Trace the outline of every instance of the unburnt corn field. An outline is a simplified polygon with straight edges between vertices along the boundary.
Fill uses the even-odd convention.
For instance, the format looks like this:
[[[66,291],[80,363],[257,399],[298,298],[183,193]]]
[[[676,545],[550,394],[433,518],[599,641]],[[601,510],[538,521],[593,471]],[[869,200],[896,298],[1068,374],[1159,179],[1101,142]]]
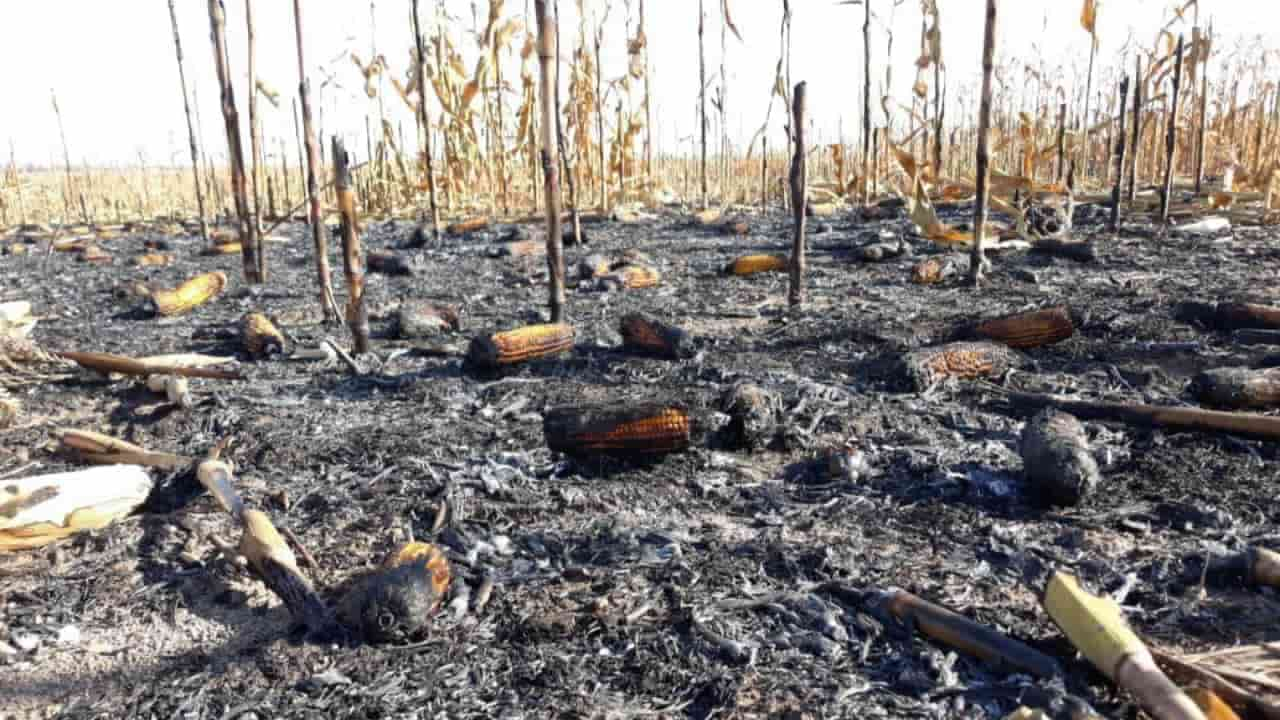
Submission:
[[[410,251],[412,224],[369,222],[363,230],[368,253],[395,252],[413,274],[366,276],[372,351],[346,360],[313,349],[346,344],[341,328],[321,323],[306,226],[289,223],[265,244],[274,279],[268,288],[242,284],[236,255],[206,256],[197,237],[155,224],[100,241],[111,262],[78,262],[70,252],[4,258],[4,299],[21,296],[39,310],[32,336],[47,350],[89,349],[129,357],[196,352],[233,359],[243,379],[191,379],[188,408],[137,383],[78,371],[57,382],[10,384],[21,410],[3,433],[5,479],[82,468],[55,428],[91,430],[196,461],[223,439],[243,503],[266,512],[291,541],[299,568],[328,607],[341,605],[350,585],[410,538],[437,546],[453,574],[440,606],[415,633],[377,642],[344,625],[309,634],[234,548],[239,530],[186,464],[152,471],[156,485],[135,513],[53,545],[0,555],[9,711],[57,716],[335,717],[446,716],[1002,717],[1023,704],[1063,716],[1083,701],[1107,716],[1125,716],[1133,702],[1087,664],[1041,607],[1048,575],[1057,569],[1121,603],[1130,624],[1153,649],[1183,657],[1276,641],[1274,588],[1222,564],[1251,548],[1275,547],[1280,520],[1273,506],[1276,441],[1084,420],[1084,434],[1101,480],[1078,506],[1049,505],[1020,458],[1020,434],[1033,413],[1009,399],[1009,390],[1164,407],[1198,406],[1190,380],[1204,368],[1276,366],[1266,347],[1185,317],[1187,301],[1277,303],[1269,275],[1279,252],[1269,231],[1242,229],[1217,237],[1097,236],[1099,207],[1077,208],[1076,234],[1101,246],[1094,264],[1019,251],[1000,253],[981,296],[956,277],[925,286],[910,281],[918,265],[956,261],[917,233],[903,212],[883,209],[879,220],[851,211],[812,220],[806,314],[785,312],[785,272],[725,274],[745,254],[786,254],[791,222],[780,215],[742,215],[739,223],[700,226],[673,208],[584,225],[589,245],[566,248],[568,266],[644,261],[657,271],[657,285],[634,289],[571,272],[566,304],[575,333],[569,351],[490,371],[468,359],[472,340],[540,321],[547,272],[542,258],[505,255],[530,225],[495,225]],[[542,420],[563,406],[637,407],[647,403],[686,409],[692,422],[687,450],[622,457],[549,451]],[[999,374],[914,385],[902,358],[953,339],[978,337],[974,321],[1066,305],[1069,338],[1014,351]],[[164,318],[124,291],[137,279],[159,289],[214,270],[230,278],[222,293],[188,313]],[[639,355],[625,348],[621,321],[637,312],[687,332],[679,359]],[[903,590],[1026,645],[995,661],[964,631],[947,634]],[[1205,658],[1264,703],[1271,692],[1265,646],[1239,666]],[[260,312],[278,327],[284,352],[252,358],[241,318]],[[405,339],[405,317],[427,305],[451,306],[458,316]],[[168,244],[171,266],[133,268],[149,244]],[[889,239],[896,256],[868,263],[868,249]]]

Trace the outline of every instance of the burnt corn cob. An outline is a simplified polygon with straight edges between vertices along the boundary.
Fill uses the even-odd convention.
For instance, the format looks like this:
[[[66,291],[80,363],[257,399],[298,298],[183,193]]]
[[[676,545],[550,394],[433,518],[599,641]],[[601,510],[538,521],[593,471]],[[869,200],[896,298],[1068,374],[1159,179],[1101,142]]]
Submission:
[[[450,331],[456,331],[461,328],[459,315],[455,308],[419,302],[409,302],[402,305],[396,312],[393,322],[393,329],[397,337],[409,339],[429,337]]]
[[[132,264],[136,266],[142,267],[165,266],[171,264],[174,256],[160,253],[149,253],[143,255],[137,256],[132,260]]]
[[[996,341],[1017,349],[1028,349],[1052,344],[1071,337],[1075,329],[1071,313],[1065,305],[1010,315],[981,322],[975,325],[967,335],[973,337]]]
[[[284,349],[284,336],[263,313],[252,312],[245,315],[241,321],[241,333],[244,346],[249,355],[255,359],[264,359],[282,353]]]
[[[623,347],[629,351],[671,359],[680,359],[692,356],[694,352],[690,336],[682,329],[662,323],[647,315],[636,313],[625,316],[620,323],[620,330],[623,340]]]
[[[242,251],[242,246],[240,242],[229,242],[225,243],[216,243],[205,248],[201,253],[205,255],[219,255],[240,254]]]
[[[185,313],[213,299],[223,291],[227,282],[226,276],[221,270],[196,276],[186,281],[176,288],[172,289],[153,290],[146,300],[154,314],[162,316],[171,316]]]
[[[572,349],[576,335],[574,327],[564,323],[530,325],[512,330],[474,338],[470,344],[467,356],[467,364],[475,370],[492,370],[554,355]]]
[[[546,243],[533,239],[510,242],[499,246],[493,253],[498,257],[509,257],[513,258],[536,257],[546,254]]]
[[[450,584],[450,567],[443,553],[436,546],[421,542],[410,542],[392,551],[383,562],[382,567],[360,578],[337,605],[337,618],[344,627],[373,642],[401,641],[421,635],[427,628],[430,618],[438,610]]]
[[[647,403],[628,407],[619,407],[612,405],[562,407],[550,409],[544,417],[544,435],[551,450],[573,455],[606,454],[633,454],[646,455],[676,452],[688,448],[691,441],[691,425],[688,411],[676,404]]]
[[[657,270],[651,267],[640,265],[625,265],[615,269],[604,277],[606,284],[627,289],[642,289],[656,286],[659,282],[660,276]]]
[[[911,281],[915,284],[937,284],[955,274],[955,266],[952,262],[933,257],[922,261],[913,268]]]
[[[782,272],[787,270],[789,266],[789,260],[786,256],[758,254],[739,257],[727,266],[725,272],[732,275],[743,276],[766,272]]]
[[[967,379],[998,376],[1010,369],[1023,365],[1023,360],[1017,352],[1004,345],[992,342],[978,341],[974,342],[956,342],[910,351],[901,356],[899,369],[900,379],[911,390],[922,392],[948,377]]]
[[[77,258],[83,262],[102,263],[109,262],[112,256],[96,245],[90,244],[82,249]]]
[[[453,223],[447,226],[447,233],[451,235],[459,235],[478,231],[487,228],[489,224],[488,218],[484,217],[476,217]]]

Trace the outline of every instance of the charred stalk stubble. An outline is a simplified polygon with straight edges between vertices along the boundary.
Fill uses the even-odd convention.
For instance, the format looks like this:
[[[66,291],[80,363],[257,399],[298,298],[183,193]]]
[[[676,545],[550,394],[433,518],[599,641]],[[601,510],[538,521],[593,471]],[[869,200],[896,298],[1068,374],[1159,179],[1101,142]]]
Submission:
[[[794,86],[793,113],[794,152],[790,172],[790,185],[792,197],[793,217],[793,243],[790,267],[789,306],[797,309],[804,301],[805,244],[807,177],[804,128],[807,84],[803,81]]]
[[[305,72],[303,45],[303,20],[301,14],[301,0],[294,0],[295,25],[299,74],[299,94],[301,103],[306,155],[306,185],[309,204],[309,219],[316,255],[318,281],[320,289],[320,304],[326,324],[337,323],[338,312],[330,281],[331,274],[325,228],[322,220],[321,203],[317,178],[318,145],[312,119],[310,99],[310,84]]]
[[[207,247],[209,243],[209,234],[205,210],[204,195],[200,175],[196,133],[192,120],[189,98],[186,85],[184,64],[174,0],[168,0],[169,9],[175,46],[185,116],[188,129],[190,151],[191,155],[200,230],[203,245]]]
[[[989,178],[989,152],[988,148],[991,123],[992,78],[994,61],[997,21],[997,0],[987,0],[984,39],[983,62],[983,77],[979,115],[976,162],[976,192],[973,246],[970,261],[969,280],[976,287],[981,283],[986,262],[983,248],[987,217]]]
[[[438,245],[440,240],[440,227],[431,142],[431,126],[427,110],[427,91],[425,46],[419,23],[419,0],[413,0],[412,15],[415,43],[418,55],[418,69],[419,93],[418,114],[423,133],[423,153],[425,161],[430,209],[430,218],[433,240]]]
[[[558,170],[553,154],[556,111],[554,77],[552,64],[556,49],[553,31],[548,18],[547,0],[535,0],[535,12],[538,29],[538,50],[540,71],[541,135],[540,157],[543,168],[548,232],[547,237],[547,257],[549,276],[549,316],[552,323],[563,322],[565,314],[565,277],[560,220],[560,196]]]
[[[332,143],[332,158],[334,170],[334,186],[340,217],[345,277],[348,285],[348,303],[346,311],[346,318],[353,336],[355,353],[362,354],[369,351],[369,322],[363,300],[365,279],[360,239],[357,233],[358,224],[355,207],[355,197],[351,186],[350,159],[340,138],[334,136]]]
[[[260,250],[257,228],[252,222],[247,193],[243,151],[228,58],[226,51],[225,26],[225,10],[221,0],[209,0],[208,5],[212,30],[212,38],[217,74],[221,90],[221,106],[227,138],[233,194],[235,203],[242,247],[243,268],[246,282],[250,284],[260,283],[258,254]]]
[[[1116,176],[1111,198],[1112,205],[1110,213],[1109,226],[1112,233],[1117,233],[1119,229],[1121,195],[1124,173],[1126,146],[1125,121],[1127,113],[1126,102],[1130,79],[1126,75],[1121,82],[1119,92],[1118,128],[1116,156]]]
[[[1165,150],[1165,171],[1162,184],[1160,214],[1160,219],[1163,224],[1169,223],[1169,209],[1173,183],[1176,142],[1177,118],[1178,114],[1183,66],[1183,38],[1180,34],[1175,52],[1176,56],[1173,83],[1172,102],[1169,114]]]

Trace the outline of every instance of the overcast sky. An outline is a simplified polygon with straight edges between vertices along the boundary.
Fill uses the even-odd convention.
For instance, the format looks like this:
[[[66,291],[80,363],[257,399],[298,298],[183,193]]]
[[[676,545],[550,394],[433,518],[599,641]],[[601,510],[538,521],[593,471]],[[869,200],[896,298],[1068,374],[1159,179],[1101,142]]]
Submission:
[[[151,164],[189,162],[167,0],[17,0],[7,3],[0,27],[0,82],[6,109],[0,116],[0,142],[13,142],[19,163],[46,164],[62,157],[50,96],[56,90],[74,163],[111,164],[136,162],[141,151]],[[839,130],[852,143],[860,123],[862,72],[861,7],[840,6],[835,0],[793,0],[792,80],[809,82],[810,111],[817,137],[831,143]],[[307,59],[314,89],[331,73],[335,82],[324,90],[324,132],[346,134],[359,157],[363,155],[365,115],[379,110],[364,96],[362,78],[345,54],[352,49],[367,61],[372,43],[370,3],[360,0],[304,0]],[[656,127],[668,152],[695,129],[698,57],[696,0],[646,0]],[[1079,25],[1080,0],[1001,0],[999,47],[1004,66],[1044,65],[1052,82],[1069,88],[1087,67],[1089,36]],[[779,44],[780,0],[729,0],[731,16],[743,37],[741,43],[730,33],[727,44],[728,128],[740,142],[751,136],[764,120]],[[291,1],[258,0],[254,4],[260,77],[282,94],[280,110],[261,103],[269,153],[279,152],[278,138],[285,138],[290,159],[296,156],[290,104],[298,83]],[[225,152],[205,0],[176,0],[189,83],[202,120],[204,144],[210,154]],[[982,46],[984,0],[940,0],[942,42],[953,102],[977,82]],[[1099,73],[1115,71],[1121,48],[1131,41],[1150,47],[1170,14],[1170,0],[1101,0]],[[1280,3],[1245,0],[1202,0],[1201,21],[1213,16],[1223,49],[1260,42],[1263,47],[1280,48]],[[906,101],[914,82],[921,27],[920,0],[904,0],[894,13],[894,95]],[[397,75],[405,73],[412,36],[408,0],[376,0],[376,45]],[[247,113],[244,0],[227,0],[230,53],[242,123]],[[617,78],[625,72],[624,2],[613,0],[605,37],[605,78]],[[473,67],[476,50],[470,0],[446,0],[455,42]],[[720,67],[720,0],[706,0],[708,73]],[[886,31],[873,23],[873,97],[879,95],[886,64]],[[412,137],[412,120],[388,83],[384,103],[389,117]],[[561,0],[565,58],[576,36],[576,2]],[[434,32],[435,0],[421,0],[428,32]],[[504,15],[524,17],[526,0],[507,0]],[[887,23],[893,0],[871,0],[873,10]],[[517,80],[518,58],[511,57],[503,73]],[[475,0],[481,25],[488,15],[488,0]],[[584,0],[588,13],[603,11],[604,0]],[[781,142],[780,108],[774,108],[773,134]]]

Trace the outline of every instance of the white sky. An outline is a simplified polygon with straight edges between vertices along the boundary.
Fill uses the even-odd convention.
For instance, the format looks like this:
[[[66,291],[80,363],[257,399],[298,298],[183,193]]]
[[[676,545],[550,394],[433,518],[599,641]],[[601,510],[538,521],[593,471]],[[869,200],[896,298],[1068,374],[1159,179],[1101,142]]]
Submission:
[[[166,0],[8,0],[0,30],[0,90],[6,106],[0,116],[0,141],[6,163],[11,139],[20,163],[62,163],[57,127],[50,103],[50,90],[56,90],[74,163],[133,164],[142,152],[150,164],[187,164],[186,136]],[[810,112],[818,140],[834,141],[838,127],[852,143],[860,125],[862,75],[861,7],[840,6],[833,0],[793,0],[792,80],[809,82]],[[324,132],[343,132],[356,156],[364,156],[365,113],[377,114],[377,104],[366,100],[361,77],[343,52],[354,49],[366,62],[370,54],[370,4],[361,0],[304,0],[308,62],[314,97],[325,67],[341,86],[324,89]],[[655,118],[661,149],[674,150],[677,136],[688,138],[696,126],[697,56],[696,0],[646,0]],[[1084,78],[1089,38],[1078,22],[1080,0],[1002,0],[998,50],[1003,61],[1043,63],[1054,81],[1070,86],[1074,77]],[[730,0],[731,14],[745,41],[728,37],[728,127],[738,142],[747,139],[763,121],[778,52],[781,0]],[[280,110],[260,102],[269,154],[277,153],[283,137],[291,163],[296,157],[290,99],[296,94],[297,74],[291,0],[256,0],[255,7],[259,76],[283,95]],[[205,0],[177,0],[189,88],[198,104],[206,149],[211,156],[225,154]],[[955,103],[965,87],[973,88],[980,68],[984,0],[938,0],[942,17],[944,60],[951,73],[948,98]],[[1114,73],[1121,49],[1129,38],[1149,48],[1168,16],[1172,0],[1101,0],[1099,74]],[[1213,16],[1222,49],[1259,42],[1266,48],[1280,48],[1280,2],[1248,0],[1202,0],[1201,21]],[[919,0],[903,0],[894,19],[894,95],[905,101],[916,78],[912,63],[919,53],[921,14]],[[410,0],[376,0],[377,46],[399,76],[406,70],[412,33],[408,20]],[[227,0],[229,44],[241,120],[247,134],[247,75],[243,0]],[[605,39],[605,78],[616,78],[625,73],[624,2],[614,0]],[[451,26],[470,68],[477,50],[472,28],[470,0],[446,0],[447,12],[463,20]],[[708,72],[718,72],[720,61],[719,0],[707,0]],[[878,99],[885,66],[885,31],[873,23],[873,103]],[[561,0],[563,56],[568,57],[576,37],[575,0]],[[406,108],[386,82],[385,106],[393,122],[402,122],[410,139],[413,125]],[[433,32],[435,0],[421,0],[426,32]],[[526,0],[506,0],[506,14],[524,15]],[[504,76],[518,84],[518,57],[505,65]],[[873,10],[886,19],[892,0],[871,0]],[[781,143],[780,108],[774,107],[772,134]],[[488,0],[475,0],[481,25],[487,16]],[[605,0],[584,0],[589,13],[603,8]],[[882,118],[877,102],[873,118],[878,125]]]

